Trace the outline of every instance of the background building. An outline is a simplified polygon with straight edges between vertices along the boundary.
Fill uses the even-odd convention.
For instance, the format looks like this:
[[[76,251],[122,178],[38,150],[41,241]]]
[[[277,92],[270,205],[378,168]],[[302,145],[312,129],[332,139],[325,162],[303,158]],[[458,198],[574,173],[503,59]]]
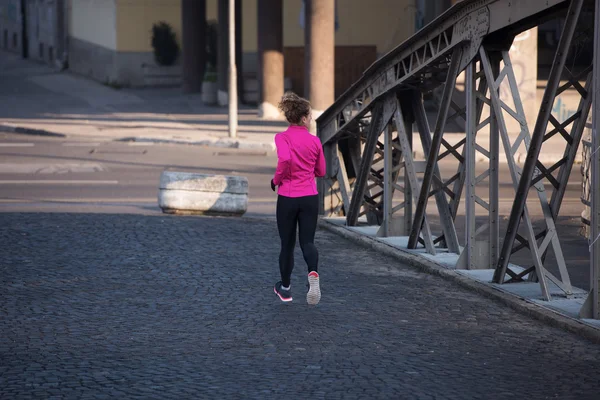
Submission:
[[[170,68],[157,68],[152,52],[151,41],[151,30],[154,23],[164,21],[173,27],[181,46],[182,31],[181,0],[0,0],[0,30],[3,48],[22,53],[22,43],[27,40],[29,52],[25,56],[54,63],[57,58],[59,15],[64,19],[68,34],[68,64],[71,71],[107,84],[129,86],[152,86],[162,84],[179,84],[181,75],[181,62]],[[416,8],[413,0],[343,0],[336,5],[335,60],[336,96],[346,89],[378,56],[387,52],[414,33]],[[284,0],[282,16],[285,74],[293,89],[301,94],[304,90],[304,16],[302,0]],[[243,0],[241,8],[241,31],[242,63],[239,67],[244,73],[245,87],[252,93],[258,70],[257,0]],[[206,20],[218,21],[218,0],[206,0]],[[248,100],[256,100],[256,96],[249,93]]]
[[[164,85],[181,86],[182,77],[181,56],[173,67],[162,67],[155,64],[151,42],[152,25],[162,20],[172,26],[181,47],[182,37],[182,0],[0,0],[0,47],[28,58],[43,61],[110,85],[142,87]],[[436,18],[460,0],[338,0],[335,7],[334,93],[336,98],[359,78],[363,71],[380,56],[391,50],[419,29]],[[518,65],[517,72],[522,93],[529,93],[531,101],[527,105],[533,116],[552,61],[552,55],[561,31],[561,20],[553,20],[518,37],[515,42],[512,57]],[[282,9],[281,16],[285,87],[305,95],[305,0],[280,0]],[[258,103],[260,98],[260,82],[258,39],[258,0],[244,0],[240,2],[239,24],[241,28],[239,62],[241,96],[247,103]],[[566,117],[577,109],[577,96],[571,96],[567,90],[555,106],[557,116]],[[206,5],[206,21],[219,21],[219,0],[204,0]]]

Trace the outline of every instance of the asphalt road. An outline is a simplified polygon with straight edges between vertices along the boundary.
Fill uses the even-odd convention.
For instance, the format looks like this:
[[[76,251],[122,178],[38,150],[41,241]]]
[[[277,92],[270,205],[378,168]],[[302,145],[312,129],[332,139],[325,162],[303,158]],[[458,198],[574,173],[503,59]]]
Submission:
[[[84,209],[88,212],[107,212],[160,213],[157,203],[158,183],[161,172],[166,169],[180,171],[247,176],[250,188],[248,215],[273,215],[276,196],[270,189],[269,183],[277,157],[263,151],[247,151],[180,145],[154,145],[150,143],[82,141],[35,137],[23,135],[0,134],[0,211],[64,211]]]
[[[160,174],[164,169],[201,173],[242,175],[248,177],[250,189],[248,215],[273,215],[276,196],[268,187],[276,164],[276,157],[273,153],[262,151],[207,148],[198,146],[106,141],[91,141],[9,134],[0,132],[0,202],[0,210],[31,210],[37,207],[41,210],[62,210],[63,204],[96,205],[100,209],[123,206],[140,208],[140,212],[157,211],[157,190]],[[578,217],[583,209],[580,200],[581,177],[577,166],[573,171],[560,215]],[[514,192],[507,167],[503,166],[500,172],[500,215],[508,215],[514,199]],[[441,171],[444,176],[449,176],[455,172],[455,165],[442,162]],[[534,197],[529,203],[531,215],[539,217],[541,213]],[[485,193],[479,195],[485,198]]]

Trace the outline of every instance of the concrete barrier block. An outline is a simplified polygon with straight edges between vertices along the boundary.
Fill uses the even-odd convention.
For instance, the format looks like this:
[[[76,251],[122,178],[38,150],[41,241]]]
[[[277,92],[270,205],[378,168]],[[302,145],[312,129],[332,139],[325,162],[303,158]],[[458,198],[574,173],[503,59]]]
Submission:
[[[161,175],[160,180],[158,198],[159,207],[166,213],[179,214],[222,215],[229,215],[238,216],[242,215],[247,211],[248,199],[248,178],[236,176],[212,175],[170,171],[164,171]]]
[[[226,193],[248,194],[248,181],[246,177],[234,176],[216,175],[193,173],[168,171],[164,171],[161,175],[159,189],[196,191]]]

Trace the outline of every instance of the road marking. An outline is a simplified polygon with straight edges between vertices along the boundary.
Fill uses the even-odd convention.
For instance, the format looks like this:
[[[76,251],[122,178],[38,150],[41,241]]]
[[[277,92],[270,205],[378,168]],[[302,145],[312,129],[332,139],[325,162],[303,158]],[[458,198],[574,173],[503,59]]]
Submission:
[[[70,143],[62,143],[61,145],[65,147],[81,147],[98,146],[102,144],[98,142],[72,142]]]
[[[151,146],[155,144],[154,142],[140,142],[130,141],[132,142],[127,142],[128,144],[128,146]]]
[[[73,173],[93,173],[106,171],[106,169],[101,163],[87,163],[61,163],[53,164],[31,163],[0,163],[0,174],[62,174],[70,172]]]
[[[0,203],[14,203],[18,204],[19,203],[29,203],[33,201],[34,200],[24,199],[0,199]]]
[[[32,147],[36,145],[33,143],[0,143],[0,147]]]
[[[115,185],[119,183],[118,181],[114,180],[0,180],[0,185],[9,185],[13,184],[22,185],[39,184],[43,185],[45,184],[64,185]]]

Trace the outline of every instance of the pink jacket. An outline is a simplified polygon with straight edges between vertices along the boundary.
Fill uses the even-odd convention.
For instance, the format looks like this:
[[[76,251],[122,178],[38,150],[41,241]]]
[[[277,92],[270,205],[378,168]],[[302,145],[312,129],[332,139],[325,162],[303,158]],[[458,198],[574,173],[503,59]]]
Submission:
[[[307,128],[298,126],[291,126],[285,131],[280,133],[275,136],[275,143],[277,148],[278,162],[275,174],[273,180],[274,184],[278,186],[278,194],[287,197],[298,197],[309,196],[318,194],[315,177],[324,177],[326,170],[326,166],[321,143],[319,138],[311,134]]]

